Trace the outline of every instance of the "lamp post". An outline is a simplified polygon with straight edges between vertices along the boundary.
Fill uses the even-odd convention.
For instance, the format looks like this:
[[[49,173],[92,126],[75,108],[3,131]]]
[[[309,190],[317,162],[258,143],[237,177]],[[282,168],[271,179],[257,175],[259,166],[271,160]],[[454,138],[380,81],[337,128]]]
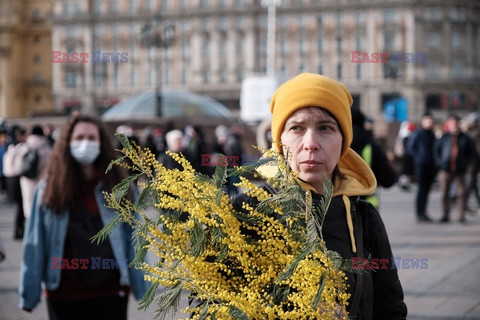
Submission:
[[[276,7],[281,5],[281,0],[262,0],[262,6],[266,7],[268,8],[267,29],[267,76],[275,76],[275,50],[276,42],[275,44],[276,20]]]
[[[169,23],[165,24],[161,24],[161,19],[159,15],[157,15],[143,26],[141,32],[141,40],[142,46],[149,48],[153,47],[167,50],[175,40],[175,27]],[[161,58],[156,53],[155,57],[156,71],[156,86],[155,90],[156,100],[156,114],[159,118],[162,114],[162,105],[161,82]]]

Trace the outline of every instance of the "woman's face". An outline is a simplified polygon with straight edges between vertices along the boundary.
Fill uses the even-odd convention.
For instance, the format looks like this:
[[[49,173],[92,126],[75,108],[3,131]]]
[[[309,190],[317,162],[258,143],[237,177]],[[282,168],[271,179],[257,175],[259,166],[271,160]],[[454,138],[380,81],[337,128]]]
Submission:
[[[341,152],[343,137],[339,126],[336,120],[329,113],[318,107],[301,108],[291,115],[286,122],[281,135],[281,141],[284,146],[284,155],[288,157],[288,161],[292,169],[297,172],[300,179],[310,184],[320,193],[323,189],[323,180],[326,174],[331,178],[334,170],[339,160]]]
[[[82,141],[84,140],[96,142],[100,143],[100,135],[99,131],[97,127],[94,123],[86,122],[78,122],[75,126],[72,132],[70,143],[76,141]]]

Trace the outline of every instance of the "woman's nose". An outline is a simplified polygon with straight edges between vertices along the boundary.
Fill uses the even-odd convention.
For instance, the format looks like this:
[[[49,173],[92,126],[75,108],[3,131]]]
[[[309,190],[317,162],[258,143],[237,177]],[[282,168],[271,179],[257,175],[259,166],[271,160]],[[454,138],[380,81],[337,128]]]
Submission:
[[[315,131],[311,129],[309,129],[305,131],[305,134],[303,138],[303,148],[306,150],[312,151],[314,150],[318,150],[320,147]]]

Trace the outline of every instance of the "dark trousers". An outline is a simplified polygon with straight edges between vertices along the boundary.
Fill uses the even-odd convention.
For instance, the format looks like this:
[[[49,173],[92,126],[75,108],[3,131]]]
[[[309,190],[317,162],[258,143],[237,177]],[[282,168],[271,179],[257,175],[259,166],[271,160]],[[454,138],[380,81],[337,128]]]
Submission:
[[[416,198],[416,211],[417,217],[421,217],[426,215],[426,211],[428,200],[429,194],[431,190],[434,181],[437,174],[437,170],[433,164],[429,165],[418,165],[418,163],[415,167],[415,172],[418,186]]]
[[[470,174],[470,181],[467,189],[466,198],[466,202],[468,206],[468,201],[469,197],[472,192],[476,198],[479,208],[480,206],[480,194],[478,186],[478,176],[479,170],[474,168]]]
[[[117,296],[113,296],[111,297],[107,297],[79,300],[53,300],[47,297],[47,305],[49,317],[50,320],[120,320],[127,320],[127,312],[128,296],[123,297]]]
[[[25,220],[23,208],[23,200],[21,192],[20,181],[20,177],[6,177],[7,189],[10,202],[11,201],[17,205],[17,209],[16,211],[14,237],[16,239],[20,239],[23,237]]]
[[[466,173],[458,174],[442,171],[439,174],[439,180],[441,189],[443,206],[443,218],[449,218],[450,214],[450,198],[449,193],[451,185],[455,180],[456,182],[457,192],[456,196],[456,200],[457,204],[458,214],[460,218],[464,217],[465,213],[466,197]]]

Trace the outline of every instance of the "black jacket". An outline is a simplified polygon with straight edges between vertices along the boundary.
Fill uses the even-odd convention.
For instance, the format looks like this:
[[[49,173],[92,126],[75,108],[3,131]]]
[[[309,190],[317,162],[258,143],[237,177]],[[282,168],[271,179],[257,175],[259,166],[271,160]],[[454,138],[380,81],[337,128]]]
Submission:
[[[351,198],[352,212],[357,248],[360,248],[359,241],[362,237],[363,247],[363,258],[388,259],[387,269],[369,270],[363,274],[363,283],[360,303],[356,319],[361,320],[387,320],[406,319],[407,308],[403,300],[403,291],[398,276],[397,269],[391,269],[392,253],[385,227],[377,210],[369,203]],[[347,224],[344,201],[338,196],[332,199],[323,226],[323,235],[328,249],[336,251],[345,259],[350,259],[358,255],[353,253]],[[349,287],[347,292],[351,294],[347,310],[350,311],[356,287],[356,275],[352,272],[347,274]],[[243,194],[237,197],[234,202],[234,208],[240,211],[242,202],[255,206],[258,202]],[[321,199],[319,195],[313,194],[314,205]],[[270,192],[275,192],[267,185],[265,189]]]
[[[472,141],[467,135],[462,132],[460,132],[457,139],[458,151],[458,155],[455,162],[456,174],[461,174],[465,173],[471,160],[473,156],[474,150],[474,146]],[[434,155],[436,163],[440,170],[450,172],[450,163],[452,140],[452,136],[450,133],[446,133],[436,142],[434,151]]]

